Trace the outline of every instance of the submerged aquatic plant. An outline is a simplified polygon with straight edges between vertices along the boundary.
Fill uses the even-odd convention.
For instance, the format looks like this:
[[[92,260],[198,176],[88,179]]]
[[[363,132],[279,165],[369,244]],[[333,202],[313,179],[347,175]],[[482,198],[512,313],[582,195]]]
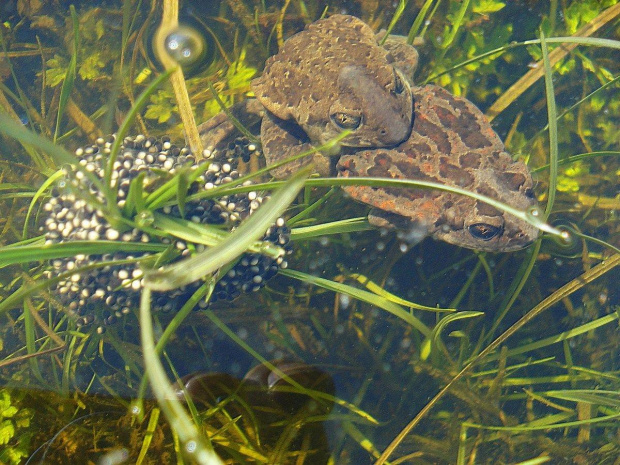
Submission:
[[[333,462],[431,461],[441,463],[520,461],[540,456],[544,461],[580,455],[592,462],[612,463],[619,449],[612,439],[618,420],[617,332],[618,306],[614,270],[617,265],[617,125],[618,100],[607,93],[617,85],[617,65],[595,49],[618,50],[618,42],[584,37],[618,16],[618,5],[596,2],[551,3],[540,22],[534,14],[515,31],[512,18],[519,6],[497,1],[427,2],[418,4],[402,2],[391,24],[397,32],[426,37],[420,74],[488,107],[514,152],[539,168],[539,198],[547,204],[543,220],[568,216],[580,234],[569,254],[559,255],[547,237],[523,253],[500,256],[471,253],[428,241],[416,246],[406,238],[371,231],[361,206],[352,206],[335,187],[352,182],[395,188],[437,188],[409,181],[316,179],[258,183],[265,170],[239,177],[238,184],[253,178],[252,186],[223,185],[200,193],[190,189],[200,170],[183,170],[128,182],[124,192],[128,201],[120,206],[111,182],[120,143],[135,131],[158,135],[170,129],[181,140],[178,114],[166,74],[142,74],[149,13],[125,1],[122,10],[78,9],[65,28],[46,30],[55,39],[25,48],[16,23],[1,30],[6,63],[15,68],[27,50],[47,67],[32,74],[35,87],[26,84],[19,74],[0,85],[3,109],[14,122],[1,125],[9,136],[2,139],[2,232],[0,308],[4,360],[0,364],[2,384],[51,390],[67,395],[59,412],[27,411],[26,397],[11,394],[11,403],[51,426],[35,435],[37,446],[48,440],[46,459],[58,461],[90,446],[111,448],[144,463],[151,455],[165,461],[183,461],[179,440],[218,461],[210,451],[231,462],[313,463],[315,442],[308,436],[296,437],[300,425],[336,422],[341,433],[330,438]],[[75,254],[115,254],[123,245],[113,241],[44,244],[45,204],[59,195],[52,189],[76,159],[61,148],[91,145],[121,119],[116,144],[97,178],[85,169],[82,175],[101,187],[104,198],[84,197],[85,205],[100,208],[115,231],[132,231],[188,244],[186,258],[176,262],[167,243],[154,240],[126,246],[145,255],[104,265],[165,269],[148,273],[141,311],[142,348],[131,315],[99,335],[95,326],[78,327],[49,286],[71,279],[72,270],[50,277],[50,260],[70,260]],[[319,2],[287,2],[279,12],[267,5],[232,1],[208,12],[218,19],[204,22],[219,41],[220,59],[187,82],[188,96],[201,120],[220,110],[214,91],[227,106],[247,96],[249,81],[276,43],[323,13]],[[337,394],[317,390],[309,395],[334,403],[332,414],[307,409],[276,417],[251,408],[235,383],[206,408],[189,403],[188,410],[170,400],[169,381],[197,370],[221,371],[241,378],[250,365],[286,358],[318,364],[333,377]],[[290,267],[259,293],[194,314],[192,309],[209,297],[239,255],[247,252],[275,258],[281,251],[257,239],[286,210],[294,249]],[[196,204],[254,192],[278,192],[288,193],[265,204],[234,232],[181,219]],[[150,289],[174,289],[199,279],[173,313],[163,314],[148,304]],[[373,2],[355,2],[366,20],[391,17],[393,9]],[[146,396],[145,366],[154,367],[150,375],[167,422]],[[308,386],[291,383],[283,388],[308,394]],[[94,437],[72,428],[85,421]],[[23,132],[20,114],[37,134]],[[546,81],[545,99],[534,83]],[[84,272],[96,270],[102,263],[88,263]],[[542,220],[513,211],[542,226]],[[110,400],[87,396],[106,392]],[[528,72],[525,62],[539,60]]]

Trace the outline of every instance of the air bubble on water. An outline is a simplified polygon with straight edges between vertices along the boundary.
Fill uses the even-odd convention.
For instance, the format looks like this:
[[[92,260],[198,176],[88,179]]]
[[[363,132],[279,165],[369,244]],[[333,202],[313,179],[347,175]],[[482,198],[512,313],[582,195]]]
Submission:
[[[205,38],[199,31],[192,27],[187,25],[181,25],[169,33],[164,40],[164,49],[170,58],[171,58],[183,68],[189,68],[200,62],[204,57],[206,53],[207,45]]]
[[[137,225],[142,228],[145,227],[151,226],[154,222],[155,219],[153,213],[149,210],[144,210],[137,215],[136,218]]]
[[[196,443],[194,440],[191,440],[186,443],[185,448],[188,453],[193,453],[195,452],[197,448],[197,444]]]
[[[541,214],[541,210],[536,206],[532,206],[526,211],[526,215],[532,219],[538,219],[542,216]]]
[[[349,296],[344,294],[339,294],[339,299],[340,307],[344,309],[348,308],[351,300]]]
[[[560,236],[561,240],[566,244],[570,244],[574,242],[574,239],[570,232],[567,230],[562,230]]]

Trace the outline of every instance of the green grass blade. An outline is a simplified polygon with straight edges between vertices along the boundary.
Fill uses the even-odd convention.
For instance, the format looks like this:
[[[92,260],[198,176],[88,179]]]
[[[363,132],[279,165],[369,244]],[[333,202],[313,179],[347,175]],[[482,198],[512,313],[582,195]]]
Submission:
[[[441,45],[442,50],[447,50],[450,46],[454,40],[463,22],[466,13],[470,3],[470,0],[464,0],[461,4],[461,6],[454,20],[451,25],[451,29],[447,36]]]
[[[167,246],[164,244],[133,242],[111,241],[72,241],[52,244],[30,244],[22,246],[10,247],[4,247],[0,249],[0,268],[16,264],[30,263],[30,262],[50,260],[57,258],[69,257],[81,254],[88,255],[114,254],[116,252],[162,252]]]
[[[548,49],[545,39],[544,33],[541,29],[541,36],[540,38],[544,69],[545,89],[547,105],[549,136],[549,164],[550,168],[549,181],[548,198],[545,210],[545,220],[552,211],[555,200],[558,174],[558,143],[557,120],[557,113],[553,82],[553,74],[550,63]]]
[[[138,114],[148,102],[149,98],[158,87],[169,78],[174,69],[171,69],[159,75],[141,94],[140,94],[122,122],[116,134],[116,137],[111,147],[110,152],[105,170],[104,181],[106,197],[109,205],[116,204],[116,189],[112,189],[112,182],[111,178],[114,164],[117,159],[123,140]]]
[[[246,251],[253,242],[257,241],[290,204],[301,190],[308,175],[309,170],[302,170],[293,177],[251,216],[247,219],[224,241],[220,243],[218,247],[208,249],[190,258],[182,260],[161,271],[146,271],[145,276],[145,285],[154,290],[163,291],[177,288],[195,281],[214,272]]]
[[[558,160],[558,166],[569,164],[582,160],[602,156],[620,156],[620,152],[614,151],[599,151],[597,152],[583,153],[571,156]],[[550,164],[546,164],[539,167],[532,169],[532,173],[536,173],[550,168]]]
[[[420,320],[400,306],[392,302],[385,298],[371,292],[362,290],[348,285],[321,278],[293,270],[280,270],[280,274],[299,280],[303,282],[315,285],[334,292],[344,294],[383,309],[403,320],[427,337],[431,336],[431,330]]]
[[[535,342],[530,343],[507,351],[507,356],[512,356],[522,354],[534,350],[549,346],[559,342],[567,340],[589,332],[595,330],[595,329],[618,320],[620,316],[618,313],[611,313],[588,323],[578,327]],[[493,355],[486,358],[487,361],[496,360],[500,355]]]
[[[207,465],[223,465],[223,463],[215,453],[207,439],[198,429],[192,421],[176,396],[155,349],[154,336],[150,309],[151,289],[144,288],[141,295],[140,310],[140,324],[141,342],[144,358],[144,364],[148,367],[147,374],[154,394],[171,427],[178,435],[186,452],[190,454],[197,463]]]
[[[441,339],[441,334],[448,324],[458,320],[478,317],[484,315],[484,312],[474,311],[462,311],[443,317],[433,329],[432,336],[432,341],[435,345],[439,343]]]
[[[357,218],[353,218],[304,227],[300,227],[292,229],[291,234],[291,241],[296,241],[314,239],[321,236],[345,233],[367,231],[375,228],[369,224],[366,217],[359,217]]]
[[[73,27],[73,51],[66,75],[62,85],[59,99],[57,116],[53,139],[55,143],[57,140],[62,118],[71,93],[73,89],[77,71],[77,62],[80,42],[79,37],[79,22],[74,5],[70,5],[70,10]]]
[[[562,413],[554,415],[550,415],[549,418],[545,417],[544,421],[536,421],[520,425],[502,427],[481,425],[472,423],[462,423],[469,427],[486,430],[497,431],[529,432],[539,430],[572,428],[581,426],[607,422],[614,423],[614,420],[620,418],[620,413],[613,414],[600,417],[569,422],[556,423],[573,415],[568,413]]]
[[[60,178],[65,174],[61,171],[57,171],[49,177],[48,177],[37,191],[33,197],[30,203],[26,216],[24,220],[24,224],[22,232],[22,240],[27,238],[28,225],[32,211],[38,200],[41,198],[51,185],[52,185]]]
[[[135,214],[144,210],[145,208],[144,189],[143,189],[146,172],[143,171],[136,176],[130,183],[129,189],[126,200],[122,213],[125,218],[131,218]]]
[[[231,233],[211,225],[195,223],[191,221],[170,217],[156,212],[153,215],[154,221],[153,226],[158,228],[175,237],[197,244],[202,244],[211,247],[216,246],[230,236]],[[272,244],[266,244],[262,241],[256,241],[248,246],[248,250],[255,253],[261,253],[276,259],[284,253],[283,249]]]
[[[400,0],[396,8],[393,16],[389,24],[383,37],[379,42],[379,45],[383,46],[385,42],[391,33],[391,32],[402,15],[407,5],[408,1],[406,0]]]
[[[542,217],[545,214],[535,207],[522,211],[487,196],[460,188],[433,182],[404,179],[397,179],[370,177],[356,177],[354,178],[316,178],[308,179],[305,185],[309,187],[353,186],[364,186],[436,190],[443,191],[472,198],[488,204],[500,210],[510,214],[530,224],[543,231],[563,238],[565,234],[560,230],[546,223]],[[224,186],[213,189],[200,196],[194,196],[194,198],[206,198],[216,196],[212,191],[217,191],[217,195],[230,195],[234,193],[248,192],[255,190],[270,190],[283,185],[280,180],[267,183],[254,184],[250,186],[228,187]]]
[[[582,390],[576,389],[574,390],[563,390],[547,391],[543,394],[547,396],[579,403],[586,403],[620,409],[620,393],[617,391],[593,390]]]
[[[360,274],[351,274],[346,276],[355,280],[366,287],[369,291],[399,305],[419,310],[435,312],[455,312],[456,308],[442,308],[425,306],[403,299],[387,291],[377,284],[375,283],[365,276]]]
[[[435,0],[426,0],[424,4],[418,13],[408,33],[407,39],[407,43],[411,45],[413,44],[415,38],[420,35],[420,30],[423,23],[425,22],[427,13]]]

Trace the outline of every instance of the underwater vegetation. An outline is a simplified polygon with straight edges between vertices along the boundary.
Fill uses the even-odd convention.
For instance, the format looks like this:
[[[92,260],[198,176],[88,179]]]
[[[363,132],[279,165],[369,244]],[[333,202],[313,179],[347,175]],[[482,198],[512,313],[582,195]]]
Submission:
[[[210,2],[125,0],[88,2],[18,0],[0,6],[0,463],[538,463],[619,464],[620,449],[619,214],[620,95],[618,91],[620,4],[611,0],[544,2],[481,0],[414,1],[224,0]],[[358,16],[377,32],[383,27],[415,44],[420,56],[413,83],[438,85],[482,109],[514,159],[527,164],[535,179],[536,214],[513,212],[545,231],[527,249],[501,254],[475,251],[424,238],[423,230],[389,231],[371,226],[367,206],[352,201],[340,186],[356,182],[402,190],[436,187],[404,182],[324,178],[303,170],[286,180],[274,180],[265,168],[260,143],[250,125],[225,149],[217,151],[200,139],[197,126],[229,106],[252,98],[250,82],[290,36],[321,17],[342,13]]]

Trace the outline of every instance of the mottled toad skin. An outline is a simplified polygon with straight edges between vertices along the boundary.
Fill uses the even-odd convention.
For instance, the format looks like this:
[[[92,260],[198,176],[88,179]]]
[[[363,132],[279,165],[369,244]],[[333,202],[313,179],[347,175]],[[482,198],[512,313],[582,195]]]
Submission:
[[[340,135],[343,130],[351,130],[350,134],[340,141],[341,146],[364,148],[394,146],[407,138],[411,130],[413,110],[412,96],[408,80],[396,66],[402,58],[379,45],[372,29],[358,18],[345,15],[335,15],[311,24],[303,31],[289,38],[278,53],[267,60],[262,76],[252,81],[251,85],[257,99],[267,110],[261,126],[261,142],[268,165],[325,143]],[[319,163],[318,172],[329,175],[329,163],[319,159],[320,155],[314,159]],[[311,161],[306,159],[295,166],[286,166],[284,171],[275,174],[280,177]],[[409,52],[409,64],[418,59],[416,50],[407,46]],[[335,151],[325,155],[333,155],[339,151],[339,146]]]
[[[394,149],[361,150],[341,157],[338,163],[339,176],[348,177],[362,176],[429,181],[461,188],[488,196],[523,211],[536,204],[532,194],[533,180],[527,167],[522,161],[514,161],[506,151],[502,142],[480,110],[466,99],[453,96],[443,88],[429,85],[413,88],[415,108],[413,129],[409,138]],[[469,197],[437,191],[351,186],[344,189],[355,199],[373,206],[369,220],[375,225],[401,228],[422,227],[433,237],[462,247],[493,252],[502,252],[518,250],[531,243],[538,235],[538,230],[525,222]]]

